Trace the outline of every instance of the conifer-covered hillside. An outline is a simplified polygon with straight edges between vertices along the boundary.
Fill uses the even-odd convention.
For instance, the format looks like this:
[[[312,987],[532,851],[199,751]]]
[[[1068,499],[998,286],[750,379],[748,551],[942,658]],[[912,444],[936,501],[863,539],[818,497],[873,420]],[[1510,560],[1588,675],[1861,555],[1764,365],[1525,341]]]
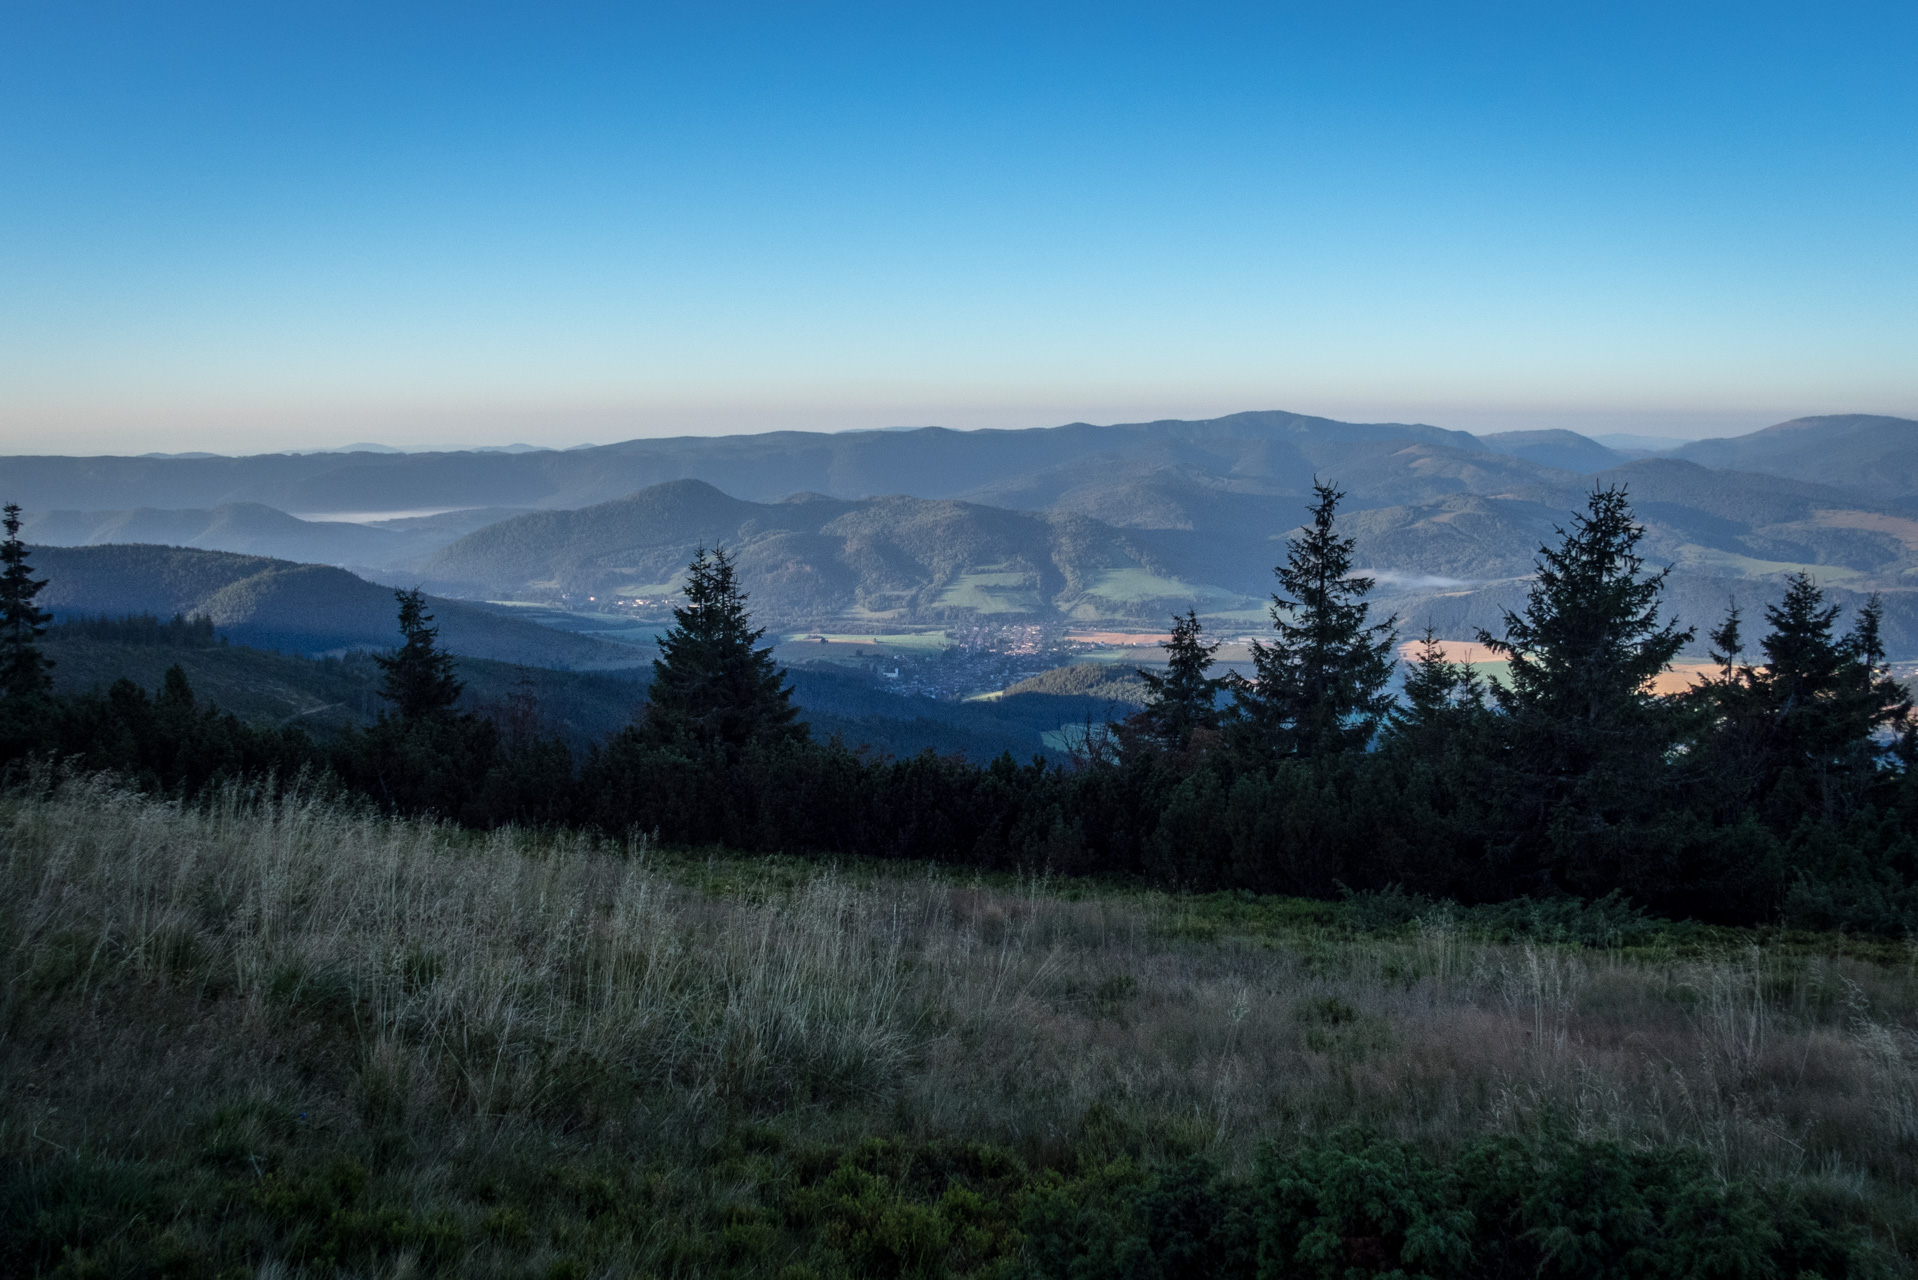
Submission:
[[[1179,577],[1182,568],[1151,534],[1115,529],[1079,516],[1023,512],[969,503],[896,497],[853,502],[808,495],[777,503],[746,503],[697,480],[659,485],[611,502],[576,510],[534,513],[493,525],[462,538],[426,562],[421,573],[441,590],[532,598],[643,598],[669,594],[697,548],[723,545],[736,555],[741,577],[758,611],[767,618],[884,618],[920,622],[964,614],[1051,617],[1150,616],[1191,600],[1238,605],[1250,602],[1219,586]]]
[[[352,649],[390,647],[394,640],[392,590],[337,568],[220,552],[147,545],[112,545],[93,547],[34,547],[34,565],[51,580],[42,603],[59,617],[138,614],[204,616],[236,643],[309,654]],[[467,603],[437,601],[448,643],[461,654],[532,665],[586,668],[631,667],[643,660],[632,648],[543,627]]]

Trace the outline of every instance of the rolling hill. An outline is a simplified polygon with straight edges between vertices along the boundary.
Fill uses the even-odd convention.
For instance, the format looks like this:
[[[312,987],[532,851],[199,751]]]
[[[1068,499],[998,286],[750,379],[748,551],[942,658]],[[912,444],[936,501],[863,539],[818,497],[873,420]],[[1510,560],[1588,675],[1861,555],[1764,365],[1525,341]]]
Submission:
[[[1601,471],[1630,460],[1639,453],[1611,448],[1580,434],[1565,430],[1505,432],[1477,437],[1479,445],[1483,449],[1524,459],[1552,468],[1585,474]]]
[[[302,520],[261,503],[234,502],[208,509],[141,508],[127,511],[37,511],[27,513],[22,526],[28,540],[53,547],[142,543],[224,551],[296,561],[381,570],[410,564],[477,528],[520,513],[517,508],[477,508],[425,517],[400,518],[370,523]]]
[[[397,633],[392,589],[368,582],[340,569],[230,553],[143,545],[111,545],[73,548],[36,546],[30,552],[33,569],[49,583],[39,602],[58,617],[134,614],[209,616],[221,632],[240,644],[307,654],[394,647]],[[531,665],[588,669],[633,666],[641,659],[633,649],[511,618],[472,604],[435,598],[431,603],[446,647],[461,655]]]
[[[1069,513],[1030,513],[961,502],[897,497],[849,501],[806,494],[778,503],[755,503],[728,496],[707,483],[674,481],[580,510],[533,513],[484,528],[448,546],[421,566],[425,579],[440,591],[525,598],[646,597],[667,594],[698,546],[724,545],[736,553],[756,609],[766,618],[925,622],[960,614],[1100,617],[1165,612],[1172,607],[1234,599],[1224,589],[1172,579],[1148,538]]]
[[[1300,495],[1316,474],[1336,472],[1358,506],[1428,502],[1455,492],[1489,494],[1601,472],[1629,460],[1629,455],[1567,431],[1505,432],[1482,437],[1419,424],[1349,423],[1273,410],[1203,420],[960,432],[940,428],[651,439],[567,451],[264,455],[252,457],[94,458],[22,456],[0,459],[8,498],[19,498],[35,513],[80,511],[155,519],[146,509],[211,511],[236,504],[262,505],[293,515],[356,513],[365,520],[480,508],[572,509],[606,501],[665,481],[698,478],[742,500],[768,501],[807,491],[849,500],[890,494],[959,499],[1024,510],[1071,509],[1122,527],[1136,525],[1133,513],[1175,509],[1208,495]],[[1800,419],[1737,438],[1694,442],[1672,455],[1713,468],[1765,473],[1845,488],[1861,496],[1907,499],[1918,493],[1918,423],[1904,419],[1857,415]],[[275,536],[265,528],[235,534]]]
[[[210,509],[165,509],[148,507],[125,511],[91,512],[60,510],[32,512],[24,522],[24,535],[31,541],[48,545],[79,546],[140,543],[217,550],[328,564],[385,562],[398,547],[400,537],[389,531],[352,523],[304,521],[260,503],[229,503]]]
[[[1877,415],[1829,415],[1795,419],[1739,437],[1692,442],[1674,451],[1674,456],[1712,468],[1764,473],[1845,488],[1862,495],[1918,508],[1918,421]]]
[[[1837,487],[1764,474],[1713,470],[1677,457],[1641,458],[1570,484],[1537,485],[1499,496],[1455,495],[1437,502],[1355,512],[1350,521],[1361,561],[1381,577],[1380,600],[1418,628],[1430,623],[1444,635],[1463,638],[1481,626],[1498,633],[1503,609],[1518,607],[1539,545],[1553,541],[1592,485],[1622,485],[1647,533],[1641,549],[1651,567],[1671,566],[1666,599],[1674,616],[1700,630],[1695,652],[1703,653],[1705,629],[1718,621],[1734,598],[1751,618],[1782,596],[1784,577],[1792,572],[1808,572],[1849,610],[1879,591],[1886,605],[1886,635],[1897,657],[1918,657],[1918,521],[1896,513],[1899,508]]]

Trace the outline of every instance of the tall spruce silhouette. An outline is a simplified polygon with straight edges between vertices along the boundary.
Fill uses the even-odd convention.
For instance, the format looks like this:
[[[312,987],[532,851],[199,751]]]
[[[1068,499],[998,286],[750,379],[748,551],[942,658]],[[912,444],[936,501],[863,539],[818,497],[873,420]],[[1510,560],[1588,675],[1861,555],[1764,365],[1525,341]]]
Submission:
[[[1388,742],[1432,762],[1455,750],[1477,748],[1478,739],[1487,726],[1486,683],[1469,662],[1449,660],[1433,628],[1426,627],[1417,653],[1406,665],[1402,702],[1393,708],[1387,733]]]
[[[36,606],[34,600],[47,583],[33,578],[27,562],[28,552],[20,536],[21,508],[15,503],[4,507],[4,541],[0,543],[0,694],[18,698],[35,697],[51,692],[53,661],[40,652],[37,644],[52,616]]]
[[[1906,731],[1912,720],[1912,700],[1904,687],[1890,677],[1881,635],[1883,606],[1876,593],[1860,609],[1851,632],[1840,635],[1835,628],[1841,612],[1807,574],[1793,574],[1781,602],[1764,610],[1770,630],[1761,643],[1763,664],[1740,663],[1741,615],[1735,604],[1712,637],[1719,675],[1699,688],[1692,699],[1705,705],[1714,723],[1706,739],[1707,759],[1719,782],[1741,801],[1770,794],[1789,776],[1800,779],[1791,802],[1800,807],[1816,807],[1828,816],[1850,807],[1862,787],[1875,777],[1884,751],[1877,739],[1883,731]]]
[[[1127,727],[1154,744],[1173,751],[1188,745],[1195,730],[1218,728],[1220,717],[1216,702],[1227,681],[1208,676],[1219,642],[1207,644],[1200,639],[1203,628],[1192,609],[1182,618],[1174,615],[1171,636],[1160,645],[1167,653],[1167,670],[1162,674],[1138,668],[1138,674],[1147,686],[1148,704],[1130,719]]]
[[[770,647],[757,647],[765,629],[753,627],[738,583],[734,558],[721,547],[709,551],[702,546],[689,566],[684,605],[674,608],[674,627],[660,639],[661,658],[656,660],[645,721],[648,734],[658,741],[723,747],[731,754],[754,742],[803,741],[808,735],[807,725],[796,722],[797,710]]]
[[[438,628],[431,625],[434,616],[426,612],[424,596],[419,589],[396,591],[399,626],[404,642],[394,654],[375,657],[384,673],[380,695],[395,706],[403,721],[416,722],[449,716],[463,691],[463,682],[456,676],[456,658],[438,646]]]
[[[1537,850],[1545,869],[1561,887],[1584,888],[1606,873],[1600,862],[1628,856],[1605,841],[1655,808],[1658,794],[1676,778],[1665,764],[1685,725],[1677,700],[1657,697],[1652,684],[1694,634],[1660,618],[1666,570],[1648,573],[1637,549],[1643,536],[1623,488],[1595,489],[1556,547],[1540,547],[1535,577],[1522,611],[1504,613],[1502,638],[1481,629],[1477,639],[1508,662],[1505,681],[1492,685],[1506,748],[1498,775],[1523,843]]]
[[[1371,623],[1366,597],[1375,580],[1350,574],[1355,541],[1337,533],[1335,512],[1344,494],[1331,485],[1314,480],[1315,498],[1304,533],[1289,540],[1287,562],[1276,569],[1282,591],[1274,595],[1271,610],[1276,639],[1252,644],[1253,679],[1237,683],[1233,726],[1241,743],[1256,753],[1305,756],[1365,749],[1395,702],[1389,688],[1394,666],[1392,651],[1397,639],[1396,616]]]
[[[1823,593],[1806,574],[1792,575],[1783,602],[1765,610],[1771,630],[1761,643],[1768,661],[1755,674],[1785,760],[1823,770],[1856,765],[1880,729],[1902,727],[1911,714],[1912,700],[1905,688],[1890,678],[1882,636],[1883,604],[1875,592],[1858,612],[1852,631],[1841,637],[1832,633],[1840,608],[1826,603]]]

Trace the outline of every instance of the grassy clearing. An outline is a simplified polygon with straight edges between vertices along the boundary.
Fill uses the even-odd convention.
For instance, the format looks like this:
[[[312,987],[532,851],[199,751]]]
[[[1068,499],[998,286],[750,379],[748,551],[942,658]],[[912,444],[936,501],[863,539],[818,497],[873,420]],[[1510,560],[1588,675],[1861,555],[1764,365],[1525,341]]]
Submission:
[[[1137,605],[1155,601],[1174,602],[1201,607],[1227,606],[1243,603],[1244,594],[1205,584],[1197,584],[1159,575],[1139,566],[1101,570],[1086,585],[1085,594],[1119,605]]]
[[[1559,1131],[1698,1153],[1718,1177],[1804,1186],[1877,1235],[1887,1269],[1918,1228],[1918,958],[1904,945],[1647,924],[1626,913],[1567,916],[1542,907],[1471,913],[1391,897],[1348,904],[1134,892],[1093,883],[953,876],[936,868],[674,855],[567,835],[477,834],[372,817],[301,798],[265,804],[234,792],[202,810],[157,804],[95,779],[0,799],[0,1271],[84,1275],[663,1275],[1006,1274],[1023,1265],[1020,1210],[1030,1198],[1203,1154],[1229,1172],[1355,1123],[1444,1159],[1484,1134]]]
[[[1821,584],[1843,586],[1856,582],[1866,576],[1862,571],[1835,564],[1806,564],[1759,559],[1716,548],[1692,544],[1681,544],[1676,550],[1676,561],[1689,568],[1701,568],[1755,578],[1800,573],[1815,577]]]
[[[980,614],[1029,613],[1040,611],[1044,603],[1038,595],[1038,575],[1022,570],[1000,571],[991,570],[959,574],[941,593],[934,603],[939,607],[966,609]]]

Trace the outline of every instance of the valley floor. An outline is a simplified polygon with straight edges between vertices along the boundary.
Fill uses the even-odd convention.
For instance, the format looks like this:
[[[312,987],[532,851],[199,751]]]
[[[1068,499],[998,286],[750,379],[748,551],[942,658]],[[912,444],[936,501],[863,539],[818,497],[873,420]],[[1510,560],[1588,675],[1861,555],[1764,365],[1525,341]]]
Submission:
[[[554,834],[474,833],[375,817],[299,798],[178,807],[79,779],[0,800],[0,1271],[86,1275],[768,1275],[1003,1274],[1021,1265],[1020,1206],[1040,1189],[1094,1185],[1199,1154],[1242,1174],[1262,1147],[1284,1150],[1357,1125],[1443,1158],[1488,1133],[1558,1132],[1698,1153],[1717,1177],[1795,1186],[1871,1235],[1878,1263],[1897,1274],[1918,1231],[1918,949],[1675,927],[1611,949],[1493,940],[1452,912],[1376,929],[1328,904],[1141,893],[1096,883],[985,879],[935,868],[712,857]]]

